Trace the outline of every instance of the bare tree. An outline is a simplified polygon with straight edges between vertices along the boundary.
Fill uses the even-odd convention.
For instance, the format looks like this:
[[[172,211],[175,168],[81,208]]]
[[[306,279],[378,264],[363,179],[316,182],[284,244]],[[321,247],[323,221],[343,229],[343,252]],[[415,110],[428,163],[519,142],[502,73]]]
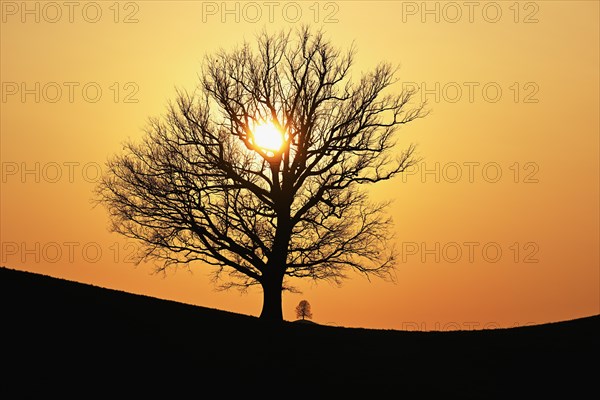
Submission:
[[[108,160],[107,171],[97,188],[98,201],[106,206],[111,218],[113,231],[141,241],[145,246],[139,260],[159,260],[158,271],[177,264],[199,263],[213,267],[215,282],[226,288],[234,286],[244,290],[253,285],[261,285],[264,296],[261,319],[282,320],[282,290],[293,289],[288,283],[289,278],[309,278],[340,283],[352,269],[370,276],[390,277],[395,260],[393,246],[386,245],[391,236],[392,221],[385,213],[386,205],[369,202],[364,186],[392,178],[414,163],[414,145],[409,145],[402,151],[395,151],[397,131],[400,126],[425,115],[423,104],[408,106],[414,91],[393,92],[396,70],[388,63],[381,62],[372,71],[352,80],[350,73],[356,48],[340,51],[321,32],[305,27],[298,30],[259,34],[255,44],[246,43],[231,51],[222,50],[206,57],[198,87],[194,92],[180,91],[164,117],[150,119],[142,142],[126,144],[123,152]],[[256,134],[263,124],[272,124],[280,134],[278,146],[263,145]]]
[[[311,307],[310,303],[306,300],[302,300],[297,306],[296,309],[296,314],[297,318],[302,318],[303,321],[305,318],[312,319],[313,315],[312,314]]]

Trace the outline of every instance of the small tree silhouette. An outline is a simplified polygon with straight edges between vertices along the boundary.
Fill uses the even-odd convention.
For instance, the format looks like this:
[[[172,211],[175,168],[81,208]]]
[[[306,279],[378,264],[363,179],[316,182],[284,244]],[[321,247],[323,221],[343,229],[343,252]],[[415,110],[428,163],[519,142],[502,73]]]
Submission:
[[[303,321],[305,318],[312,319],[313,315],[312,315],[310,303],[306,300],[302,300],[298,305],[296,308],[296,312],[297,318],[302,318]]]

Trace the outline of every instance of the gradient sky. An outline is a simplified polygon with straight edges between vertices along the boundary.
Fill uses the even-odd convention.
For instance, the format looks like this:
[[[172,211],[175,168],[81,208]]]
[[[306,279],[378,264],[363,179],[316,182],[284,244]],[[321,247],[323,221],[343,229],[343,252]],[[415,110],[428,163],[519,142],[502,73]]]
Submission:
[[[295,320],[294,308],[302,298],[311,302],[315,322],[357,327],[395,329],[474,329],[499,326],[505,327],[570,319],[600,313],[599,238],[599,3],[595,1],[482,2],[447,2],[353,1],[243,2],[163,1],[51,3],[2,1],[0,80],[1,87],[1,265],[116,289],[257,316],[261,310],[262,294],[258,288],[246,294],[214,291],[207,270],[198,265],[156,276],[150,264],[132,265],[129,255],[140,245],[108,232],[109,221],[105,209],[91,206],[92,192],[106,158],[119,151],[124,140],[140,138],[148,117],[161,115],[177,87],[194,88],[204,55],[251,39],[262,27],[273,31],[306,23],[323,27],[330,39],[344,49],[354,40],[358,50],[353,71],[358,75],[384,60],[400,65],[398,90],[407,85],[419,87],[432,112],[427,118],[408,124],[400,132],[399,148],[415,142],[423,162],[403,176],[369,188],[373,199],[395,199],[391,212],[397,228],[397,244],[403,253],[394,284],[352,274],[340,289],[327,283],[296,282],[303,294],[283,294],[284,319]]]

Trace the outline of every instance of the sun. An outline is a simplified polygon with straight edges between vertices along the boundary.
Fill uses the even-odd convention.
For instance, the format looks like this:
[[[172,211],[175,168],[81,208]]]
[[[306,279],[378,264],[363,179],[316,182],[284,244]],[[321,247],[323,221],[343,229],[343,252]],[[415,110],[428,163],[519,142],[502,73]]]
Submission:
[[[255,145],[266,151],[272,152],[274,153],[280,151],[284,143],[284,135],[273,123],[269,121],[256,125],[252,131],[253,141]]]

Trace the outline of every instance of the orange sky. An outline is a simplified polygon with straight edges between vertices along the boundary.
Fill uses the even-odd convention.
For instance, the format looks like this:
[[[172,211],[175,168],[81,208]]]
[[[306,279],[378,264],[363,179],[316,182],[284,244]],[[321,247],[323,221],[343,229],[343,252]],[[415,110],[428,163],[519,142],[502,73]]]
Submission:
[[[354,68],[356,74],[386,60],[400,65],[401,85],[416,85],[428,100],[432,114],[401,129],[400,146],[415,142],[424,162],[404,176],[370,188],[373,199],[396,199],[391,211],[396,224],[398,246],[403,252],[395,284],[355,276],[338,289],[326,283],[296,282],[303,294],[284,294],[284,319],[295,319],[294,308],[302,298],[311,302],[315,322],[372,328],[407,329],[463,329],[550,322],[600,313],[599,238],[599,5],[596,1],[484,2],[439,2],[349,1],[247,2],[157,1],[72,3],[1,1],[1,49],[1,265],[122,290],[252,315],[260,314],[261,293],[215,292],[207,279],[208,271],[198,266],[153,276],[151,265],[132,265],[127,256],[139,246],[108,232],[108,218],[103,208],[91,208],[92,189],[107,157],[120,150],[123,140],[139,137],[148,117],[160,115],[178,87],[194,87],[203,55],[253,37],[262,27],[272,30],[308,23],[324,27],[329,37],[342,48],[355,41],[358,51]]]

